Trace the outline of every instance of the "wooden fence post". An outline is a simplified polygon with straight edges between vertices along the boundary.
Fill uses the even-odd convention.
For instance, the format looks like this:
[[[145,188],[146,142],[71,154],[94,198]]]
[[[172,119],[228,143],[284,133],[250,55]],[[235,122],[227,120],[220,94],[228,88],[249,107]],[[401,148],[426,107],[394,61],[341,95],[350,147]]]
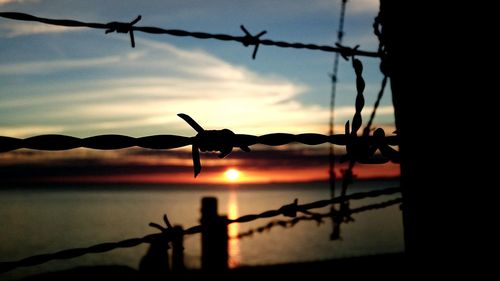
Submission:
[[[202,206],[201,210],[202,214],[201,220],[202,230],[202,256],[201,265],[203,271],[213,273],[222,273],[227,271],[228,267],[228,243],[227,218],[226,216],[219,216],[217,210],[217,199],[214,197],[204,197],[202,200]]]

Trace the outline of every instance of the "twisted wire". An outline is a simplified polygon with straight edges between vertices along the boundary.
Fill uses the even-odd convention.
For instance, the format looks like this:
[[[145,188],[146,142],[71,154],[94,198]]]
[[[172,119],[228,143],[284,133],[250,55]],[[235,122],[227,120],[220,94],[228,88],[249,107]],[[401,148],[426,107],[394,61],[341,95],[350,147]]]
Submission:
[[[97,29],[105,29],[107,33],[113,32],[124,33],[130,33],[131,46],[135,48],[135,42],[133,32],[136,31],[153,34],[165,34],[173,36],[186,37],[190,37],[200,39],[213,39],[223,41],[233,41],[238,42],[246,46],[254,46],[254,51],[252,56],[254,59],[259,45],[276,46],[276,47],[285,48],[316,50],[327,52],[334,52],[341,53],[344,57],[353,55],[371,57],[380,57],[377,52],[364,51],[342,46],[335,47],[331,46],[301,43],[297,42],[293,43],[282,41],[278,41],[267,39],[261,39],[259,38],[267,32],[263,31],[256,35],[252,35],[242,26],[240,26],[245,35],[243,36],[235,36],[224,34],[215,34],[203,32],[194,32],[178,29],[167,29],[156,27],[138,26],[134,25],[142,18],[139,16],[133,21],[129,23],[125,22],[117,22],[101,23],[85,22],[68,19],[52,19],[40,17],[24,13],[12,12],[0,12],[0,17],[16,20],[25,21],[32,21],[46,24],[70,27],[85,27]]]
[[[20,267],[24,267],[38,265],[52,260],[63,259],[69,259],[92,253],[101,253],[110,251],[119,248],[125,248],[134,247],[143,243],[150,243],[156,239],[163,238],[170,239],[168,231],[163,231],[160,233],[150,234],[140,238],[132,238],[117,242],[103,243],[84,248],[78,248],[63,250],[55,253],[36,255],[32,256],[16,261],[0,262],[0,274]],[[333,204],[351,200],[355,200],[392,194],[400,192],[400,188],[396,187],[387,189],[356,193],[341,197],[313,202],[301,205],[298,205],[297,200],[291,204],[285,205],[275,210],[270,210],[257,214],[246,215],[233,220],[227,220],[226,224],[248,222],[263,218],[268,218],[283,215],[291,217],[295,217],[297,212],[305,212],[311,209],[324,207]],[[202,225],[196,225],[184,230],[183,235],[190,235],[202,232]],[[150,225],[158,228],[158,224],[152,223]],[[167,223],[166,215],[164,219]]]

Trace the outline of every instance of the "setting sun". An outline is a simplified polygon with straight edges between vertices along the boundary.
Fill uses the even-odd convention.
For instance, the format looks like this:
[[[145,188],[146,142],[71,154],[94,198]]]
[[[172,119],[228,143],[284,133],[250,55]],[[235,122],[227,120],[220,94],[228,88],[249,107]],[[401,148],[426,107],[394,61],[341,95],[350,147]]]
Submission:
[[[229,181],[234,181],[238,180],[240,176],[240,172],[237,170],[233,168],[229,169],[224,173],[225,178]]]

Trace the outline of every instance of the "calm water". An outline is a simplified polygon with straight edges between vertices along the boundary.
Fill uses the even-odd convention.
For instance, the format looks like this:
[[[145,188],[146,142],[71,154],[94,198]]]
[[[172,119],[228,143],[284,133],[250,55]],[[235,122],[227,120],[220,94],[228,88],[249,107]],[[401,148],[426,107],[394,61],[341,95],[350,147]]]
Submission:
[[[162,214],[167,213],[172,224],[181,224],[186,228],[199,223],[200,200],[204,196],[216,196],[219,200],[219,212],[228,214],[230,218],[277,208],[298,198],[299,204],[329,198],[328,184],[298,185],[291,185],[220,188],[186,186],[172,187],[98,187],[70,187],[0,190],[0,261],[16,260],[36,254],[49,253],[65,249],[88,246],[104,242],[113,242],[157,232],[157,230],[147,226],[149,222],[162,223]],[[404,251],[401,213],[398,205],[387,208],[354,215],[355,222],[342,225],[341,232],[342,240],[329,241],[332,228],[331,222],[327,219],[319,227],[315,221],[303,221],[291,228],[274,227],[270,232],[257,233],[250,237],[230,241],[230,266],[284,263]],[[136,268],[147,249],[147,244],[128,249],[118,249],[107,253],[86,255],[75,259],[52,261],[43,265],[19,269],[0,275],[0,280],[7,280],[36,273],[70,268],[75,266],[120,264]],[[200,235],[192,235],[185,238],[185,262],[188,267],[200,267]],[[349,193],[396,186],[398,181],[364,182],[352,186]],[[232,235],[267,224],[271,219],[263,219],[248,223],[231,225],[229,230]],[[395,195],[352,201],[351,208],[388,200],[400,195]],[[315,209],[316,212],[325,212],[329,209]]]

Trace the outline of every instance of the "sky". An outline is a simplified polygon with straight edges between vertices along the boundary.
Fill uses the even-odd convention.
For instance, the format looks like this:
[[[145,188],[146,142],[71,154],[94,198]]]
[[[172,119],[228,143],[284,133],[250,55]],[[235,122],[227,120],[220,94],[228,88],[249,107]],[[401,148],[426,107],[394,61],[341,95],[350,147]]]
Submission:
[[[128,34],[104,34],[104,30],[62,27],[0,18],[0,136],[23,138],[43,134],[61,134],[82,137],[104,134],[122,134],[136,137],[160,134],[193,136],[197,133],[178,117],[177,113],[187,113],[206,129],[230,129],[236,133],[261,135],[269,133],[327,133],[331,83],[328,75],[332,72],[334,53],[261,46],[254,61],[251,56],[253,50],[238,43],[135,32],[136,47],[131,49]],[[189,148],[167,151],[154,151],[135,148],[113,151],[78,149],[61,152],[46,152],[22,150],[0,154],[1,176],[7,181],[34,181],[91,182],[161,182],[216,183],[223,180],[223,172],[231,167],[241,169],[241,182],[263,182],[324,180],[328,176],[325,146],[288,145],[279,147],[252,146],[253,153],[235,153],[221,160],[212,155],[202,154],[203,174],[193,180]],[[140,14],[143,18],[135,25],[241,35],[241,23],[253,34],[266,29],[265,39],[331,45],[336,41],[340,0],[292,1],[118,1],[0,0],[0,12],[21,12],[49,18],[61,18],[92,22],[131,21]],[[362,50],[377,51],[378,42],[372,31],[372,22],[378,11],[378,0],[355,0],[347,3],[344,44],[348,46],[360,45]],[[354,115],[355,77],[350,62],[341,60],[339,70],[335,116],[337,133],[342,133],[344,125]],[[364,67],[363,75],[366,81],[364,119],[369,116],[382,80],[377,59],[360,57]],[[395,129],[390,88],[381,102],[374,125],[385,129],[388,135]],[[358,171],[362,177],[398,176],[400,166],[388,164],[380,167],[359,166]],[[340,154],[344,149],[337,147]]]

